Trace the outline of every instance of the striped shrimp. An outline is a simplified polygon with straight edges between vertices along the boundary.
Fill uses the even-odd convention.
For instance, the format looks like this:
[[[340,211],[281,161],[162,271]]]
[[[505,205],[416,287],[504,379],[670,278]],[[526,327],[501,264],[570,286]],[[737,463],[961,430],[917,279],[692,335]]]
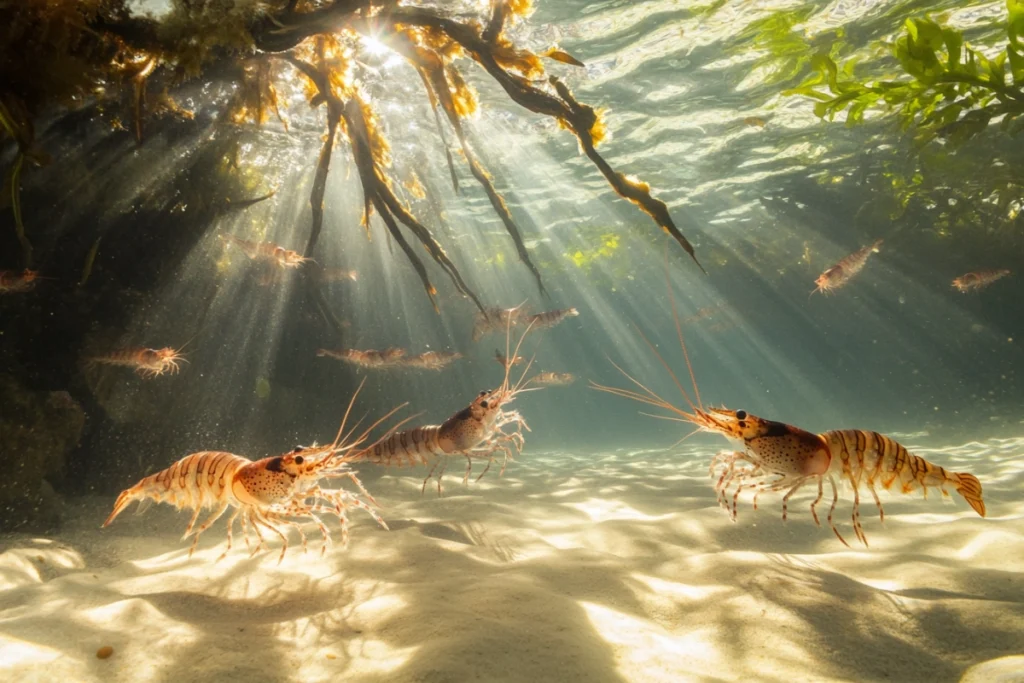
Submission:
[[[262,549],[268,549],[261,527],[279,536],[283,545],[277,562],[282,561],[289,545],[286,528],[296,528],[305,553],[308,539],[296,519],[307,519],[316,523],[323,539],[321,551],[322,556],[331,542],[329,531],[317,513],[327,513],[339,518],[343,548],[348,542],[348,508],[365,509],[385,530],[388,526],[363,498],[376,506],[375,501],[343,459],[344,455],[363,444],[372,430],[402,407],[394,409],[378,420],[354,440],[349,440],[355,429],[345,434],[345,424],[360,390],[356,390],[349,404],[334,442],[326,447],[299,447],[288,453],[255,461],[228,452],[206,451],[190,454],[168,468],[145,478],[121,493],[103,527],[109,526],[120,513],[134,501],[140,501],[140,513],[151,501],[173,504],[177,509],[192,508],[193,513],[182,539],[193,536],[189,557],[194,553],[201,534],[233,507],[227,523],[227,546],[218,561],[226,556],[232,548],[232,532],[237,518],[240,522],[246,544],[253,556]],[[362,496],[343,489],[332,490],[321,488],[320,480],[346,478],[355,484]],[[254,549],[250,545],[248,528],[250,523],[258,541]],[[213,512],[196,528],[202,510],[213,507]]]
[[[89,358],[87,365],[93,367],[99,364],[119,366],[132,368],[141,378],[148,379],[160,376],[166,373],[176,374],[180,371],[179,362],[189,362],[180,354],[185,345],[178,349],[167,347],[159,349],[143,348],[130,348],[120,349],[110,353]]]
[[[673,405],[629,375],[616,364],[617,369],[642,391],[636,391],[591,383],[593,388],[663,409],[671,413],[670,419],[693,424],[701,431],[717,433],[743,442],[744,451],[717,454],[711,461],[710,476],[720,472],[714,486],[720,503],[735,522],[739,495],[744,490],[754,491],[754,508],[761,492],[782,492],[782,519],[788,519],[788,499],[807,483],[817,483],[817,496],[809,507],[816,525],[821,526],[816,509],[824,495],[823,484],[827,479],[832,491],[832,501],[827,521],[843,545],[849,545],[834,524],[834,512],[839,500],[836,478],[849,483],[853,490],[852,525],[856,536],[864,545],[868,545],[860,520],[860,488],[866,486],[878,508],[880,519],[884,522],[884,509],[874,486],[888,490],[897,484],[899,492],[908,494],[919,488],[927,495],[928,487],[936,488],[948,497],[947,487],[952,488],[983,518],[986,513],[980,481],[972,474],[951,472],[907,451],[902,445],[876,432],[857,430],[841,430],[815,434],[785,423],[763,419],[743,411],[703,407],[682,334],[678,316],[672,299],[673,316],[694,392],[693,401],[667,363],[651,344],[647,342],[669,374],[686,401],[689,411]],[[734,485],[735,489],[730,502],[728,492]]]
[[[475,481],[479,481],[491,467],[495,453],[502,452],[504,458],[499,476],[503,475],[509,460],[513,460],[513,448],[518,455],[526,442],[521,430],[531,431],[518,411],[504,409],[519,393],[531,390],[524,388],[524,378],[531,365],[531,360],[516,384],[511,385],[509,379],[511,365],[506,365],[504,378],[498,389],[484,390],[465,408],[456,413],[439,425],[427,425],[391,434],[371,447],[348,456],[345,462],[369,462],[386,466],[423,465],[433,463],[420,491],[424,493],[427,482],[436,474],[439,497],[442,493],[441,479],[447,466],[448,456],[460,455],[466,458],[467,464],[463,484],[468,482],[474,459],[487,459],[487,465]],[[515,349],[514,358],[530,329],[526,328]],[[514,430],[507,432],[503,429],[513,424]],[[507,330],[511,330],[511,321],[506,321]],[[506,356],[508,356],[508,335],[506,341]]]

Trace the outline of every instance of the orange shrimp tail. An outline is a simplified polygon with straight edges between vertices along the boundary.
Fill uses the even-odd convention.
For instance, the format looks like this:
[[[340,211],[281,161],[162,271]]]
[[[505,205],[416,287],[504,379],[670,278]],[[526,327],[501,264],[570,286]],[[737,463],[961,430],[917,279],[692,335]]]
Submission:
[[[950,473],[957,492],[961,494],[968,504],[982,517],[986,517],[986,508],[982,496],[982,487],[980,482],[974,475],[967,473]]]
[[[116,500],[113,510],[103,524],[102,527],[106,527],[110,525],[119,514],[133,502],[143,497],[139,492],[137,485],[123,491]]]

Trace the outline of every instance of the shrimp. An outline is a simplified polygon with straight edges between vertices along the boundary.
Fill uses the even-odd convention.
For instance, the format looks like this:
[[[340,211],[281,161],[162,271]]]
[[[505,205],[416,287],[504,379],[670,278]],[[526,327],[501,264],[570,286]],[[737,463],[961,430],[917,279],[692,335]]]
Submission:
[[[17,293],[23,293],[31,291],[36,287],[38,279],[48,279],[41,277],[37,271],[26,269],[20,272],[4,270],[0,270],[0,294]]]
[[[979,290],[1010,274],[1010,270],[1006,269],[999,269],[968,273],[956,278],[952,282],[952,286],[959,291],[963,293]]]
[[[817,288],[811,293],[820,292],[825,294],[832,290],[843,286],[864,268],[868,259],[872,253],[878,253],[883,240],[879,239],[871,245],[863,248],[847,256],[821,274],[815,281]]]
[[[529,316],[525,318],[525,323],[532,323],[535,329],[543,329],[556,326],[569,317],[575,317],[580,314],[576,308],[563,309],[544,312]]]
[[[240,520],[245,542],[252,555],[268,548],[260,527],[276,534],[283,541],[278,563],[282,561],[289,546],[286,527],[295,527],[301,539],[303,551],[307,550],[306,536],[294,518],[307,519],[316,523],[323,539],[320,554],[324,554],[331,541],[330,534],[317,513],[330,513],[339,519],[343,548],[348,544],[348,509],[357,507],[367,512],[386,530],[387,524],[370,505],[376,503],[352,470],[343,461],[343,456],[364,443],[372,430],[402,407],[397,407],[378,420],[354,440],[349,440],[356,428],[345,434],[345,424],[361,388],[361,383],[349,404],[334,442],[327,446],[299,447],[285,454],[254,461],[228,452],[204,451],[191,454],[164,470],[144,478],[120,494],[103,526],[107,528],[133,501],[140,501],[140,512],[149,501],[173,504],[177,509],[192,508],[193,513],[182,539],[193,538],[188,557],[193,555],[201,534],[233,507],[227,523],[227,547],[217,561],[226,557],[232,547],[232,533],[236,519]],[[331,490],[320,488],[320,480],[346,478],[355,484],[362,496],[343,489]],[[202,510],[213,507],[212,513],[199,527],[195,527]],[[256,548],[251,548],[248,530],[250,523],[258,541]]]
[[[296,251],[286,249],[276,244],[269,242],[255,242],[246,240],[230,235],[225,235],[221,237],[227,246],[236,245],[250,260],[273,264],[280,268],[296,268],[313,259],[304,257]]]
[[[506,358],[497,348],[495,351],[495,360],[504,368],[520,364],[524,359],[520,356],[510,359]]]
[[[530,384],[534,386],[565,386],[574,383],[577,377],[570,373],[544,372],[536,375],[530,380]]]
[[[472,333],[472,340],[476,343],[483,335],[522,323],[527,316],[521,305],[509,309],[491,308],[476,313]]]
[[[189,362],[180,354],[184,346],[179,349],[165,347],[160,349],[142,348],[128,348],[117,350],[108,354],[88,358],[88,366],[93,367],[98,364],[120,366],[133,368],[138,375],[144,379],[154,378],[166,373],[176,374],[180,371],[179,362]]]
[[[316,352],[318,357],[328,357],[366,368],[378,368],[393,367],[399,364],[406,355],[406,350],[399,348],[389,348],[384,350],[366,349],[368,350],[348,349],[336,350],[320,349]]]
[[[815,524],[821,526],[816,509],[824,495],[823,483],[827,480],[833,494],[827,520],[830,527],[844,545],[850,546],[834,524],[834,512],[839,500],[836,478],[847,481],[853,488],[852,525],[857,538],[867,547],[868,543],[860,521],[860,488],[866,486],[878,508],[880,519],[884,522],[884,509],[874,486],[888,490],[896,483],[901,493],[908,494],[919,488],[926,494],[930,486],[948,496],[947,486],[959,493],[976,513],[983,517],[986,513],[981,484],[973,474],[951,472],[909,452],[897,442],[876,432],[857,430],[841,430],[815,434],[795,426],[758,417],[744,411],[703,407],[670,289],[673,317],[694,392],[692,400],[670,367],[649,341],[644,338],[682,394],[689,410],[675,406],[636,380],[614,363],[615,367],[642,391],[604,386],[591,382],[592,388],[660,408],[670,413],[667,419],[694,424],[698,431],[714,432],[743,442],[744,451],[718,453],[712,460],[709,472],[713,479],[718,472],[714,486],[719,502],[736,521],[739,494],[746,489],[754,491],[754,509],[761,492],[782,492],[782,519],[787,521],[789,498],[805,485],[812,482],[817,484],[817,495],[810,507]],[[728,492],[734,485],[735,489],[730,502]]]
[[[509,379],[511,365],[506,365],[504,378],[500,386],[492,390],[482,390],[468,406],[453,415],[439,425],[427,425],[391,434],[371,447],[357,452],[346,458],[346,462],[368,462],[386,466],[422,465],[432,464],[420,490],[425,493],[426,484],[436,473],[438,494],[442,495],[441,479],[447,465],[448,456],[460,455],[466,458],[467,465],[462,484],[467,483],[471,473],[474,459],[487,459],[487,465],[475,481],[479,481],[492,466],[495,453],[502,453],[504,457],[499,476],[503,475],[509,460],[514,460],[513,453],[520,454],[525,444],[522,429],[531,430],[518,411],[504,409],[520,393],[531,390],[525,388],[524,379],[532,363],[531,359],[517,383],[511,385]],[[517,354],[528,332],[528,327],[517,344],[513,357]],[[514,426],[512,431],[505,432],[505,426]],[[507,329],[511,330],[511,320],[506,320]],[[508,335],[506,341],[506,357],[508,354]]]
[[[443,369],[455,361],[463,357],[461,353],[457,352],[445,352],[431,351],[408,357],[401,360],[398,364],[402,367],[432,370],[438,371]]]

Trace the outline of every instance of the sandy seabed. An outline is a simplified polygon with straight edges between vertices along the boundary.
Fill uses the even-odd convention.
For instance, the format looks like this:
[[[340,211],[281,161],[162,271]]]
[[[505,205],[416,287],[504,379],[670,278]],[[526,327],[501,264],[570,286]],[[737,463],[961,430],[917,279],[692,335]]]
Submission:
[[[442,499],[432,490],[420,496],[421,471],[363,475],[392,531],[356,510],[350,547],[319,555],[294,546],[279,565],[276,550],[250,558],[242,545],[221,562],[223,521],[206,533],[193,559],[179,540],[188,516],[157,505],[141,516],[123,515],[108,529],[99,528],[114,498],[73,502],[73,522],[56,538],[7,535],[0,556],[0,679],[15,681],[673,681],[1024,681],[1024,437],[914,451],[950,469],[974,471],[983,482],[989,517],[980,519],[963,501],[881,494],[887,517],[881,524],[870,501],[862,508],[870,549],[844,547],[827,528],[815,528],[806,506],[812,496],[794,498],[787,523],[782,522],[778,496],[763,495],[757,512],[745,501],[734,524],[717,504],[707,472],[710,450],[523,454],[499,480],[492,472],[478,484],[461,486],[461,466],[453,460]],[[837,515],[851,542],[849,490]],[[104,645],[114,650],[106,660],[96,656]]]

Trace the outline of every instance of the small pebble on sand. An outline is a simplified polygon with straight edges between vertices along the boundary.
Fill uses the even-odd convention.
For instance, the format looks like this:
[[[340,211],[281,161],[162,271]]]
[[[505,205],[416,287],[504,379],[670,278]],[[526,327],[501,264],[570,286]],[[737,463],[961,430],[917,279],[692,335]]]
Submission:
[[[104,646],[98,649],[96,653],[97,658],[102,659],[106,659],[110,657],[113,653],[113,647],[109,646]]]

